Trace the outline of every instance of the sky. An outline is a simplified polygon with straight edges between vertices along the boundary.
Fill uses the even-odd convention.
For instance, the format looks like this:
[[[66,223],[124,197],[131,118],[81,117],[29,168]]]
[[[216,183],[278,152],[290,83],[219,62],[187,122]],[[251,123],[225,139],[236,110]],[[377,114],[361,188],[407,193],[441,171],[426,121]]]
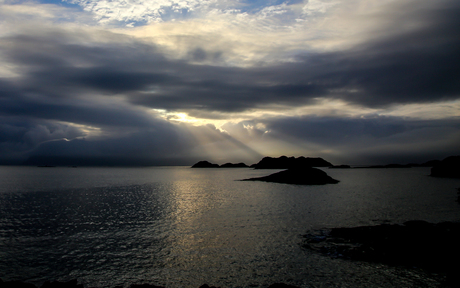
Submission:
[[[296,156],[321,157],[334,164],[361,164],[418,163],[460,154],[460,2],[455,0],[196,0],[63,0],[23,1],[0,0],[0,165],[190,165],[202,159],[219,164],[229,162],[257,163],[262,157]]]

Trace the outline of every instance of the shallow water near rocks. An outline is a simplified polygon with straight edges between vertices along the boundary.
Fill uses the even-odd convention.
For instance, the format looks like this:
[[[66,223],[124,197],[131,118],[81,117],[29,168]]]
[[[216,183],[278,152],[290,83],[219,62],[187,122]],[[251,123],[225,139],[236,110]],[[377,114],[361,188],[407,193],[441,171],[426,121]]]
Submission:
[[[302,186],[272,183],[235,181],[241,179],[264,176],[280,170],[224,169],[191,169],[187,167],[103,168],[76,168],[0,167],[0,277],[4,280],[21,280],[39,285],[48,280],[62,280],[77,279],[88,287],[113,287],[117,285],[148,283],[171,287],[199,287],[202,283],[223,287],[265,287],[278,281],[302,287],[440,287],[444,282],[443,276],[427,273],[417,268],[400,267],[330,258],[301,248],[302,235],[312,229],[393,223],[417,219],[431,222],[460,221],[460,206],[457,201],[456,187],[460,187],[460,179],[443,179],[428,177],[430,168],[390,169],[322,169],[341,183],[315,186]]]

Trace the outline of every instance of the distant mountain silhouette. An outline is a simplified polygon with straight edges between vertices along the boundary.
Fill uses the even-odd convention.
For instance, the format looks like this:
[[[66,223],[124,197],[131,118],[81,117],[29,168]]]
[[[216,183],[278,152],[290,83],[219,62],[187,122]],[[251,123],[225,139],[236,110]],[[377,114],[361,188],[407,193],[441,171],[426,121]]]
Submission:
[[[460,156],[451,156],[444,159],[432,167],[430,176],[437,177],[459,178],[460,178]]]
[[[335,184],[340,181],[334,179],[327,175],[327,173],[319,169],[308,167],[302,169],[298,168],[290,169],[275,173],[267,176],[255,178],[244,179],[241,181],[256,181],[271,182],[288,184],[307,185],[312,185]]]
[[[231,163],[226,163],[221,165],[220,164],[220,168],[248,168],[249,166],[244,163],[235,163],[237,164]]]
[[[237,164],[231,163],[226,163],[222,165],[214,164],[207,161],[199,161],[190,168],[248,168],[249,166],[244,163],[235,163]]]
[[[219,166],[218,164],[214,164],[207,161],[200,161],[198,162],[191,167],[192,168],[219,168]]]
[[[278,158],[265,157],[259,162],[255,165],[254,169],[286,169],[297,168],[318,167],[328,167],[333,166],[331,163],[321,158],[298,157],[299,158],[282,156]]]

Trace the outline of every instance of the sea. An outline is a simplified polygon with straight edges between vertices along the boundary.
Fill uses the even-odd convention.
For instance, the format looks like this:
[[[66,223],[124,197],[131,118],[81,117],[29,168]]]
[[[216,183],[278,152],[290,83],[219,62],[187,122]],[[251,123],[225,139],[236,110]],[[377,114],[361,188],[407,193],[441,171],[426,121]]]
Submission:
[[[172,288],[197,288],[205,283],[221,288],[242,287],[266,287],[274,283],[284,283],[301,287],[443,287],[446,275],[427,272],[417,267],[391,266],[332,257],[302,248],[303,235],[312,230],[388,223],[401,224],[409,220],[423,220],[434,223],[446,221],[460,222],[460,205],[457,201],[460,179],[434,178],[429,176],[430,168],[344,169],[321,169],[340,182],[336,184],[307,186],[260,182],[238,181],[247,178],[264,176],[281,170],[257,170],[246,168],[192,169],[188,167],[150,167],[128,168],[106,167],[30,167],[0,166],[0,278],[4,281],[19,280],[40,286],[46,281],[65,281],[76,279],[87,287],[112,287],[146,283]]]

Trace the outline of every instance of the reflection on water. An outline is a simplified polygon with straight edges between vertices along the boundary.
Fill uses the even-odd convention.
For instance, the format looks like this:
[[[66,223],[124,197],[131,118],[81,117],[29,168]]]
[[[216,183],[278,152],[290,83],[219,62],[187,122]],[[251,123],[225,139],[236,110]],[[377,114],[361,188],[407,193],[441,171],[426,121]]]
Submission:
[[[273,282],[284,282],[303,287],[438,287],[443,276],[429,275],[420,270],[328,258],[300,249],[301,235],[309,229],[329,227],[367,225],[388,221],[398,224],[415,218],[435,222],[460,219],[460,207],[456,200],[456,187],[460,187],[460,180],[427,178],[428,169],[384,169],[328,170],[328,174],[341,181],[338,185],[300,186],[258,182],[241,182],[233,180],[270,174],[266,170],[232,169],[145,168],[86,168],[70,169],[60,168],[44,169],[25,167],[0,167],[1,178],[0,187],[0,278],[7,280],[21,280],[39,284],[47,280],[67,280],[75,278],[90,287],[111,287],[145,282],[173,287],[197,287],[204,283],[226,287],[266,287]]]

